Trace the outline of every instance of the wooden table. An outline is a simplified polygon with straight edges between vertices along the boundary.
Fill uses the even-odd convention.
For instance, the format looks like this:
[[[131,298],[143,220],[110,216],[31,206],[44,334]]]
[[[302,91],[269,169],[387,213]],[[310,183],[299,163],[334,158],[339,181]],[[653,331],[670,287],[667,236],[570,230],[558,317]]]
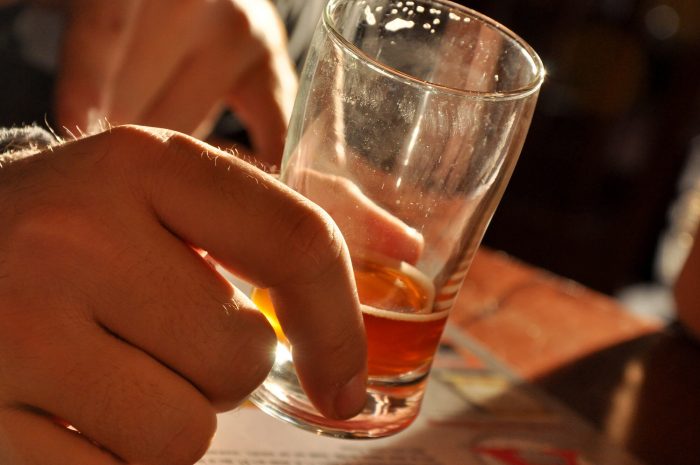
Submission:
[[[688,337],[679,329],[640,319],[630,314],[616,301],[572,282],[524,264],[501,253],[482,249],[476,256],[451,318],[457,324],[525,379],[542,388],[580,414],[611,440],[650,465],[700,465],[700,343]]]

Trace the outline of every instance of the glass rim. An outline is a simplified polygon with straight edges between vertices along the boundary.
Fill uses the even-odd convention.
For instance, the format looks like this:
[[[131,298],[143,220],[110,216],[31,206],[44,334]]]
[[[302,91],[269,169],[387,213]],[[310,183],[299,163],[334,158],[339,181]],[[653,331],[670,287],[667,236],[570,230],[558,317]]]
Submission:
[[[546,75],[546,71],[540,57],[528,43],[510,29],[493,19],[477,11],[449,0],[419,0],[428,4],[445,6],[484,23],[511,39],[521,47],[530,61],[534,71],[532,80],[525,85],[512,90],[495,92],[487,92],[460,88],[437,83],[421,79],[387,65],[368,55],[361,49],[346,39],[338,30],[330,14],[338,3],[351,2],[356,3],[362,0],[329,0],[323,11],[322,19],[323,23],[331,33],[333,38],[353,55],[365,61],[380,72],[412,86],[426,87],[438,92],[459,95],[479,100],[512,100],[526,97],[537,92],[541,86]]]

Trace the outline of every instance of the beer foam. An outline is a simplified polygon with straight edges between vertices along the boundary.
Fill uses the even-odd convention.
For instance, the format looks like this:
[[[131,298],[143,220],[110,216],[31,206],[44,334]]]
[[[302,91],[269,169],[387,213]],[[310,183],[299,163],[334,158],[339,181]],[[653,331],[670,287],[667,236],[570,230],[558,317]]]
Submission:
[[[415,267],[403,261],[399,265],[400,272],[407,276],[420,286],[422,287],[425,293],[426,302],[424,306],[418,313],[428,315],[432,312],[435,299],[435,287],[433,281],[425,274]]]
[[[425,305],[419,310],[412,314],[432,314],[436,292],[434,283],[430,277],[409,263],[385,256],[376,252],[369,251],[365,251],[358,256],[361,260],[373,263],[377,263],[394,269],[411,279],[414,283],[421,287],[425,294]],[[383,310],[367,306],[378,311]],[[397,313],[395,310],[391,313]]]
[[[409,322],[418,323],[438,320],[447,317],[449,310],[432,313],[404,313],[397,311],[387,310],[381,309],[367,305],[361,303],[361,311],[366,314],[385,319]]]

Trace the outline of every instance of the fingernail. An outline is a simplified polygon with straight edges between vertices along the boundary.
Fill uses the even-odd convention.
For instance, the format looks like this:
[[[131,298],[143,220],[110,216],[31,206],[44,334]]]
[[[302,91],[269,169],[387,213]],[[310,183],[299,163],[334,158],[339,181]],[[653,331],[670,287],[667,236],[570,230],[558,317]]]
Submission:
[[[366,391],[366,373],[363,371],[355,375],[354,377],[339,390],[335,398],[334,405],[335,416],[339,419],[344,419],[352,417],[356,415],[362,410],[366,403],[367,394]]]

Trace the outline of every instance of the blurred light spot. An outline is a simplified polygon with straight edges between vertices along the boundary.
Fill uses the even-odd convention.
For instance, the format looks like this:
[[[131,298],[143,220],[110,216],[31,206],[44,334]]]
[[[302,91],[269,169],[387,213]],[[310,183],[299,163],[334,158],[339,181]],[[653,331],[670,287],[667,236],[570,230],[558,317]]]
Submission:
[[[651,35],[657,39],[662,40],[668,39],[672,37],[678,32],[680,24],[680,18],[676,10],[669,6],[664,4],[662,4],[650,9],[645,16],[645,24],[648,31]]]
[[[369,6],[370,5],[366,5],[364,12],[365,14],[365,19],[367,23],[367,24],[371,26],[376,25],[376,19]]]
[[[290,351],[288,347],[283,344],[278,342],[275,352],[275,359],[276,363],[284,363],[292,361],[292,356]]]
[[[385,28],[386,30],[394,32],[401,29],[411,28],[415,25],[414,21],[408,21],[398,17],[386,23]]]

